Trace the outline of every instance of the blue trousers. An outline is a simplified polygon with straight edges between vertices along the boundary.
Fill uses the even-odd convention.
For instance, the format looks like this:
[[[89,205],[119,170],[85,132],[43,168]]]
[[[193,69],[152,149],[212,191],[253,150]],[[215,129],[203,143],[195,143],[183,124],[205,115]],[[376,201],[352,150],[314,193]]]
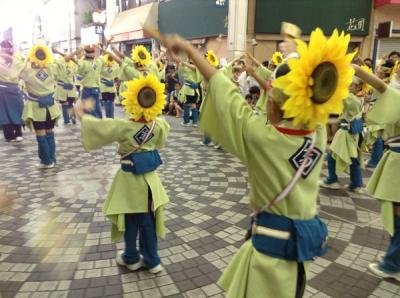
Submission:
[[[379,265],[380,269],[386,272],[393,273],[400,273],[400,216],[395,216],[395,232],[392,238],[391,238],[389,246],[386,252],[386,254],[383,260]]]
[[[349,187],[350,189],[354,189],[360,187],[363,185],[362,174],[360,166],[359,160],[355,158],[352,158],[352,163],[350,166],[350,183]],[[328,176],[325,180],[325,182],[329,184],[333,183],[338,182],[338,177],[336,173],[336,162],[335,160],[330,153],[327,154],[328,170]]]
[[[64,124],[68,124],[70,122],[69,111],[70,108],[68,103],[62,103],[61,105],[62,109],[62,113],[64,122]]]
[[[190,112],[191,104],[184,104],[183,107],[184,112],[183,115],[184,123],[187,124],[190,122]],[[192,120],[193,124],[197,124],[198,120],[198,112],[197,108],[196,108],[192,110]]]
[[[103,103],[104,103],[105,111],[106,118],[114,118],[114,102],[110,100],[104,100]]]
[[[49,150],[49,154],[51,162],[54,163],[56,162],[56,146],[54,132],[49,132],[51,133],[46,133],[46,137],[48,144]]]
[[[88,111],[88,114],[90,114],[98,118],[102,118],[102,113],[101,109],[99,95],[100,97],[100,92],[99,88],[92,88],[84,87],[82,90],[82,99],[83,101],[89,99],[90,99],[94,100],[95,104],[95,106],[94,110],[90,111]]]
[[[125,231],[124,236],[126,247],[123,256],[125,263],[132,264],[138,263],[140,258],[139,253],[143,256],[145,267],[152,268],[160,264],[160,258],[157,251],[157,240],[154,214],[150,212],[149,213],[125,214]],[[139,234],[139,252],[138,252],[136,243],[138,232]]]
[[[371,156],[371,158],[368,163],[367,166],[372,167],[376,167],[378,164],[383,155],[384,151],[384,141],[382,137],[378,137],[380,138],[377,138],[373,145]]]
[[[49,144],[47,138],[47,136],[36,136],[36,137],[38,144],[38,155],[42,164],[46,165],[50,165],[52,162]]]

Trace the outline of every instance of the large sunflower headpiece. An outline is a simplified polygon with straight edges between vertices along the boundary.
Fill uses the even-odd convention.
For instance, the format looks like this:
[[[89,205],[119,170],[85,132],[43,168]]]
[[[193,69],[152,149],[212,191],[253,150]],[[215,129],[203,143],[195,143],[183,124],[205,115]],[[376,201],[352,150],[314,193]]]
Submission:
[[[271,85],[275,88],[279,88],[286,94],[288,98],[281,107],[284,112],[284,117],[293,119],[293,125],[303,125],[310,128],[315,128],[317,124],[325,124],[328,120],[329,114],[340,114],[343,108],[343,100],[348,96],[354,70],[350,65],[355,53],[346,54],[351,35],[339,34],[336,29],[328,40],[319,27],[311,33],[309,46],[303,41],[296,39],[297,51],[300,57],[297,59],[289,59],[288,62],[290,69],[289,73],[275,80]]]
[[[109,54],[105,54],[103,57],[103,60],[106,65],[110,67],[114,65],[116,63]]]
[[[157,116],[161,114],[166,102],[164,92],[165,85],[159,82],[158,78],[154,74],[150,74],[145,77],[143,76],[135,80],[126,82],[127,90],[121,94],[124,99],[121,103],[127,112],[131,114],[136,121],[144,117],[146,121],[153,121]]]
[[[283,56],[281,52],[278,51],[274,53],[272,57],[272,62],[273,60],[274,65],[276,65],[276,66],[281,64],[285,61],[284,60]]]
[[[151,59],[151,56],[147,49],[143,46],[141,45],[137,45],[132,52],[132,58],[134,61],[134,63],[139,64],[143,66],[145,66],[150,63]]]
[[[216,55],[213,50],[208,50],[205,55],[206,59],[212,66],[217,67],[219,66],[219,60],[217,56]]]
[[[397,71],[397,69],[398,69],[400,65],[399,66],[399,61],[396,61],[390,75],[390,78],[389,79],[391,80]]]
[[[28,53],[28,60],[32,63],[33,63],[35,67],[42,68],[46,68],[50,65],[49,64],[53,62],[53,57],[52,53],[48,47],[48,46],[43,44],[40,44],[32,46]]]
[[[164,68],[164,65],[161,60],[158,60],[157,63],[157,68],[159,72],[162,72]]]

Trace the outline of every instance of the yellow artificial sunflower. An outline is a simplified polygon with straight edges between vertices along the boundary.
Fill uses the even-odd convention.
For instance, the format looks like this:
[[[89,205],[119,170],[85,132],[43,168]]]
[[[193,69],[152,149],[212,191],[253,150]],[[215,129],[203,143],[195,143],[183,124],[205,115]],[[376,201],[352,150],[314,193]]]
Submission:
[[[151,59],[151,56],[147,49],[143,46],[141,45],[137,45],[139,46],[135,46],[134,50],[132,52],[132,58],[134,61],[134,62],[142,65],[145,66],[150,63]]]
[[[348,96],[354,70],[350,65],[355,53],[346,54],[351,35],[339,34],[336,28],[331,36],[328,40],[319,27],[311,33],[309,45],[300,40],[296,40],[298,53],[301,58],[288,60],[290,72],[274,81],[272,86],[280,89],[289,97],[282,106],[284,113],[284,117],[293,119],[293,124],[297,126],[302,124],[310,128],[315,128],[317,124],[325,124],[328,120],[329,114],[340,114],[343,108],[343,100]]]
[[[110,67],[116,63],[112,58],[112,57],[109,56],[109,54],[105,54],[103,57],[103,60],[106,65]]]
[[[274,65],[276,65],[276,66],[283,63],[284,61],[283,54],[282,56],[281,52],[278,51],[274,53],[272,57],[272,62],[273,60]]]
[[[158,78],[154,74],[150,74],[145,77],[143,76],[138,79],[126,82],[127,90],[121,94],[124,99],[121,103],[127,112],[132,115],[134,120],[136,121],[144,117],[146,121],[153,121],[157,116],[161,114],[166,102],[164,93],[165,85],[159,82]]]
[[[364,82],[363,84],[362,91],[366,93],[368,93],[372,90],[372,86],[371,86],[368,84]],[[371,68],[366,65],[362,65],[361,68],[362,69],[368,73],[373,74],[373,72]]]
[[[162,60],[158,60],[157,63],[157,67],[159,72],[162,72],[164,68],[164,64],[160,61]]]
[[[46,68],[50,65],[49,64],[53,62],[53,57],[52,53],[48,47],[48,46],[43,44],[40,44],[32,46],[28,53],[28,60],[36,66],[36,67],[41,68]]]
[[[212,66],[217,67],[218,67],[219,63],[219,59],[218,58],[214,52],[213,50],[208,50],[205,55],[206,59]]]
[[[399,66],[399,61],[396,61],[390,75],[389,79],[391,82],[391,80],[395,74]]]

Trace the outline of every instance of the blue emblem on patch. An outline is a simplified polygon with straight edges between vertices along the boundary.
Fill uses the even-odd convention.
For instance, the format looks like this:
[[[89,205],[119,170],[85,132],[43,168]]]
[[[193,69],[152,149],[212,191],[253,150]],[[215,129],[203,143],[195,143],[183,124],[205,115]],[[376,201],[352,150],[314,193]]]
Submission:
[[[311,147],[312,141],[310,138],[305,138],[303,145],[290,157],[289,161],[293,167],[294,169],[298,170],[302,164],[309,148]],[[303,178],[307,178],[318,162],[322,155],[322,151],[315,147],[314,148],[311,153],[306,165],[303,171],[302,176]]]
[[[108,73],[112,73],[113,69],[110,67],[108,67],[108,71],[107,69]]]
[[[146,125],[144,125],[134,136],[135,141],[140,145],[142,145],[146,137],[150,130],[150,128]],[[154,135],[152,132],[149,138],[148,138],[146,142],[148,142]]]
[[[42,81],[44,81],[48,78],[48,74],[42,69],[41,69],[36,73],[36,77]]]
[[[96,70],[97,66],[96,67],[96,63],[92,63],[94,64],[92,65],[94,70]]]

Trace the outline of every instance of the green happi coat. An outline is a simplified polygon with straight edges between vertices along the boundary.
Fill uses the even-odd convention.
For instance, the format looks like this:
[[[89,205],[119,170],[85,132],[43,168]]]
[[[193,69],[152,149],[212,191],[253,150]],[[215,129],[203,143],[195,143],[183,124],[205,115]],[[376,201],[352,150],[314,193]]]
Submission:
[[[379,135],[379,131],[380,131],[385,129],[385,125],[379,125],[369,124],[367,125],[368,129],[368,136],[366,142],[367,145],[371,145],[375,142]],[[372,96],[375,100],[379,95],[378,90],[377,92],[374,88],[372,95]]]
[[[119,89],[119,93],[122,100],[121,93],[125,91],[126,91],[127,87],[126,88],[125,82],[131,80],[138,79],[143,75],[142,72],[135,68],[134,62],[131,58],[125,57],[122,62],[119,69],[118,77],[121,81],[121,83]],[[150,66],[152,65],[151,62],[147,68],[148,72],[153,74],[159,77],[159,75],[156,65],[155,68]]]
[[[112,237],[113,241],[119,241],[125,230],[125,214],[136,213],[143,213],[148,212],[148,188],[150,187],[152,193],[153,203],[153,211],[155,211],[157,236],[165,237],[164,214],[164,207],[169,201],[167,194],[156,171],[153,171],[142,175],[138,175],[119,169],[116,174],[103,207],[103,211],[112,223]],[[149,122],[148,124],[121,119],[98,119],[90,115],[86,115],[82,118],[81,127],[82,139],[83,145],[86,150],[92,150],[116,142],[119,144],[118,151],[119,155],[124,155],[134,150],[138,145],[134,137],[137,132],[145,125],[150,126]],[[164,118],[157,118],[155,127],[153,132],[154,136],[143,145],[141,147],[141,151],[148,151],[162,148],[165,145],[169,131],[169,125]]]
[[[400,186],[399,182],[400,164],[400,154],[387,150],[375,170],[367,186],[368,192],[381,203],[381,215],[383,223],[387,231],[392,235],[394,234],[394,221],[393,202],[400,203]],[[380,94],[375,104],[367,116],[367,124],[386,125],[385,132],[385,136],[388,138],[396,136],[400,136],[400,92],[388,85],[386,91],[382,94]]]
[[[60,101],[66,101],[68,97],[71,98],[77,98],[77,92],[74,77],[77,70],[77,67],[75,63],[71,64],[67,63],[64,59],[65,58],[55,59],[55,80],[74,85],[73,88],[69,90],[64,89],[61,85],[57,84],[55,90],[54,96],[55,100]]]
[[[28,93],[28,100],[30,93],[33,96],[46,96],[50,94],[54,94],[56,82],[55,78],[56,68],[55,64],[51,64],[46,68],[33,68],[31,63],[27,63],[25,67],[21,73],[20,77],[25,83],[26,89]],[[33,121],[37,121],[42,122],[46,120],[46,110],[49,111],[51,119],[56,121],[60,118],[61,114],[60,110],[57,104],[54,104],[46,109],[47,108],[40,108],[38,102],[27,100],[24,107],[22,118],[27,126],[31,129],[33,129]]]
[[[349,131],[343,129],[339,129],[336,133],[332,141],[330,148],[331,153],[336,162],[336,174],[341,173],[348,169],[352,162],[350,158],[360,158],[360,164],[362,164],[361,157],[361,151],[358,146],[359,138],[358,134],[354,135],[350,134]],[[350,121],[362,118],[362,102],[360,98],[353,94],[350,94],[343,102],[344,107],[343,112],[340,119],[344,119],[350,122]]]
[[[178,68],[178,72],[181,77],[182,77],[184,81],[182,86],[182,90],[186,97],[187,96],[194,96],[196,93],[196,91],[190,87],[185,84],[185,80],[186,81],[194,83],[199,83],[201,79],[201,78],[198,77],[197,70],[193,70],[186,66],[182,65]]]
[[[257,102],[255,109],[257,111],[261,114],[266,115],[267,113],[267,108],[266,103],[267,105],[268,94],[267,90],[260,90],[262,91],[260,97]],[[267,81],[271,78],[272,72],[268,69],[262,65],[261,65],[256,69],[257,73],[263,80]]]
[[[105,79],[109,81],[113,81],[118,77],[119,71],[119,67],[117,63],[113,63],[109,65],[103,61],[103,62],[100,67],[100,77],[101,79]],[[116,89],[115,84],[111,87],[110,86],[106,86],[104,83],[100,82],[100,92],[103,93],[116,93]]]
[[[83,78],[80,82],[82,88],[86,87],[89,88],[99,88],[100,86],[100,73],[101,67],[103,63],[102,59],[80,59],[78,61],[77,74],[81,76]]]
[[[25,68],[26,64],[23,57],[18,53],[15,53],[12,57],[11,65],[7,68],[0,71],[0,82],[2,82],[14,84],[19,84],[20,79],[20,75],[24,68]]]
[[[238,89],[231,80],[219,70],[211,79],[208,85],[208,92],[203,107],[200,120],[200,127],[226,150],[240,159],[247,167],[251,191],[250,200],[251,209],[261,208],[283,190],[297,170],[291,165],[291,158],[303,145],[305,141],[305,136],[311,137],[311,133],[297,136],[281,132],[274,126],[266,123],[264,118],[254,114],[251,108],[243,99]],[[274,258],[259,252],[253,247],[251,241],[246,241],[235,256],[218,282],[227,292],[227,298],[264,298],[268,297],[291,298],[295,297],[298,270],[296,262]],[[269,212],[285,216],[294,219],[312,219],[317,213],[318,182],[322,165],[322,156],[326,146],[326,132],[324,127],[319,127],[317,131],[317,138],[316,147],[321,151],[321,156],[307,178],[301,178],[287,198],[276,205]],[[291,123],[283,121],[281,127],[291,128]]]

